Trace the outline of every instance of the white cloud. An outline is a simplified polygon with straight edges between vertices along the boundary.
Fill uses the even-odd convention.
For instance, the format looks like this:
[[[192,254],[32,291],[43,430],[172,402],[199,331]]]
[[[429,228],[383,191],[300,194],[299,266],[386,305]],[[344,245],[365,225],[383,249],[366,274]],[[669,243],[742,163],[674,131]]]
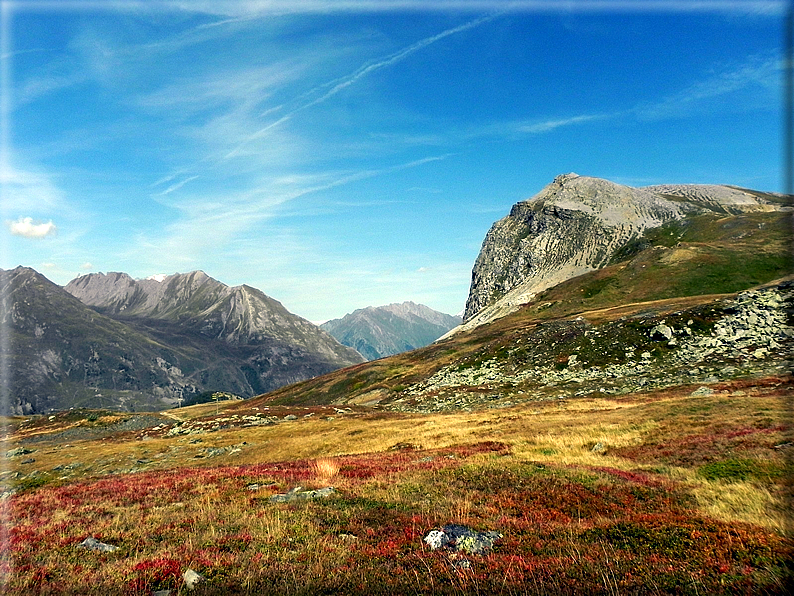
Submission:
[[[89,271],[94,269],[94,265],[90,262],[86,262],[82,264],[80,268],[85,271]]]
[[[8,221],[7,224],[12,234],[29,238],[42,238],[55,234],[57,230],[55,224],[51,221],[44,223],[34,223],[32,217],[23,217],[16,221]]]

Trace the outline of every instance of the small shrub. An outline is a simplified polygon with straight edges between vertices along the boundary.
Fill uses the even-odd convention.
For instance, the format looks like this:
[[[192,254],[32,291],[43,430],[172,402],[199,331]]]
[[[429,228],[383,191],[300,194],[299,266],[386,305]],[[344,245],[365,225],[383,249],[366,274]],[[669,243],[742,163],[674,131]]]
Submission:
[[[43,486],[48,483],[48,478],[43,475],[38,475],[36,476],[26,477],[17,481],[14,487],[17,492],[31,491]]]

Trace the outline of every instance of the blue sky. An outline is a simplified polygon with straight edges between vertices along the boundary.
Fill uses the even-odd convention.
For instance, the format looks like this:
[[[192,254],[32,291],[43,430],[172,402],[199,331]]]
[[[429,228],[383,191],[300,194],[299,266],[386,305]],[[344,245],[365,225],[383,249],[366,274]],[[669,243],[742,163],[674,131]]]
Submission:
[[[587,1],[549,2],[293,0],[289,1],[53,2],[2,2],[2,261],[0,267],[31,266],[61,285],[86,272],[124,271],[138,277],[200,269],[228,285],[249,284],[279,300],[291,311],[316,322],[339,317],[359,307],[411,300],[454,315],[465,305],[472,266],[488,228],[516,202],[531,197],[558,174],[571,171],[636,186],[664,183],[723,183],[782,193],[782,23],[785,3],[771,1]]]

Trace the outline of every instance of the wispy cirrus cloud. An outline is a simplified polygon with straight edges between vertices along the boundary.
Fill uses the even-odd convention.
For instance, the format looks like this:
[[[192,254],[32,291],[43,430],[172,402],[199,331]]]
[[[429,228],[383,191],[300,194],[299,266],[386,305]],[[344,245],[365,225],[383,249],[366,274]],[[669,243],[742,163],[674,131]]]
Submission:
[[[494,13],[477,18],[455,27],[443,31],[420,40],[395,52],[364,64],[352,72],[344,76],[324,83],[303,94],[307,99],[288,111],[278,119],[261,128],[251,135],[240,145],[226,155],[226,159],[236,156],[247,143],[259,138],[273,129],[290,120],[298,113],[325,102],[345,89],[355,84],[362,79],[377,71],[394,65],[404,60],[413,54],[448,37],[470,30],[495,19],[500,13]],[[308,99],[313,95],[320,93],[318,97]]]
[[[49,175],[42,172],[29,169],[15,167],[7,164],[0,168],[0,183],[3,187],[4,208],[12,206],[16,209],[22,211],[50,211],[63,206],[63,193],[52,181]]]
[[[444,140],[470,140],[480,138],[514,138],[526,135],[541,135],[563,128],[580,126],[596,122],[612,120],[660,120],[685,117],[703,110],[706,105],[710,110],[721,109],[719,101],[728,95],[742,92],[747,94],[747,102],[726,104],[731,110],[742,109],[742,105],[749,109],[774,105],[773,100],[779,89],[783,66],[781,59],[776,56],[751,56],[743,63],[718,67],[708,76],[655,101],[644,102],[623,110],[570,115],[564,116],[490,123],[449,134]],[[443,137],[436,136],[437,141]]]
[[[194,175],[179,181],[169,186],[164,190],[160,192],[155,194],[154,196],[164,196],[169,194],[181,188],[186,184],[200,177],[199,175]]]
[[[178,255],[186,267],[200,263],[208,251],[230,250],[252,229],[267,221],[284,214],[284,206],[297,199],[364,180],[422,166],[446,159],[449,155],[436,155],[381,168],[334,172],[317,172],[312,174],[292,175],[264,179],[244,191],[219,197],[215,194],[182,197],[171,205],[180,212],[177,220],[158,230],[156,238],[146,233],[141,233],[134,244],[135,256],[131,252],[127,257],[150,263],[153,268],[160,266],[159,261],[166,254],[170,260]],[[330,209],[341,207],[329,204]],[[255,250],[262,251],[261,244]]]
[[[771,106],[767,100],[779,92],[783,63],[779,56],[751,56],[743,63],[721,67],[708,77],[693,83],[689,86],[656,102],[637,106],[633,111],[636,116],[642,119],[661,119],[685,115],[703,105],[731,94],[741,92],[749,92],[748,101],[749,105],[756,105],[760,102]]]
[[[517,126],[517,131],[522,133],[535,134],[540,134],[552,131],[559,128],[577,125],[598,120],[603,120],[613,116],[610,114],[585,114],[564,118],[543,120],[535,122],[523,124]]]
[[[182,10],[219,16],[231,21],[265,15],[284,14],[343,12],[390,12],[394,11],[479,12],[497,9],[517,12],[564,13],[603,13],[614,12],[728,14],[744,14],[751,13],[779,15],[785,12],[787,3],[783,0],[568,0],[513,0],[506,2],[495,0],[446,0],[442,1],[414,0],[306,0],[271,0],[264,2],[257,0],[242,0],[238,2],[219,2],[215,0],[178,0],[167,2],[168,6]]]

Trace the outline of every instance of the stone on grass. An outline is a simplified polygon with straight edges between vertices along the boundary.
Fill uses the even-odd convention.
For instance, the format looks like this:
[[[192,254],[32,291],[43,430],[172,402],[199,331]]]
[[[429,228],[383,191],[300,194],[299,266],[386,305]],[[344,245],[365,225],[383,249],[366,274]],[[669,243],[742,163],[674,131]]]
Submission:
[[[332,486],[314,490],[307,490],[300,486],[289,490],[287,493],[272,495],[269,500],[272,502],[290,502],[300,500],[308,500],[328,497],[336,493],[336,491]]]
[[[424,542],[433,550],[437,550],[449,544],[450,540],[449,536],[444,532],[440,530],[433,530],[424,538]]]
[[[116,551],[119,547],[104,543],[99,541],[92,537],[87,537],[84,541],[77,545],[79,549],[80,548],[84,548],[96,552],[112,552]]]
[[[694,397],[705,396],[713,395],[714,391],[712,388],[706,386],[702,386],[697,389],[693,391],[690,395]]]
[[[598,442],[592,447],[591,452],[602,455],[606,454],[608,450],[607,449],[601,442]]]
[[[652,339],[658,339],[670,341],[673,337],[674,333],[673,329],[667,325],[662,323],[653,328],[650,333]]]
[[[189,569],[183,573],[183,580],[186,588],[190,590],[194,589],[198,584],[204,582],[205,578],[200,574],[191,569]]]
[[[496,542],[502,538],[502,534],[494,531],[486,532],[477,532],[463,525],[455,524],[447,524],[440,530],[433,530],[423,539],[433,551],[442,548],[455,552],[460,552],[473,555],[484,555],[489,553]]]

